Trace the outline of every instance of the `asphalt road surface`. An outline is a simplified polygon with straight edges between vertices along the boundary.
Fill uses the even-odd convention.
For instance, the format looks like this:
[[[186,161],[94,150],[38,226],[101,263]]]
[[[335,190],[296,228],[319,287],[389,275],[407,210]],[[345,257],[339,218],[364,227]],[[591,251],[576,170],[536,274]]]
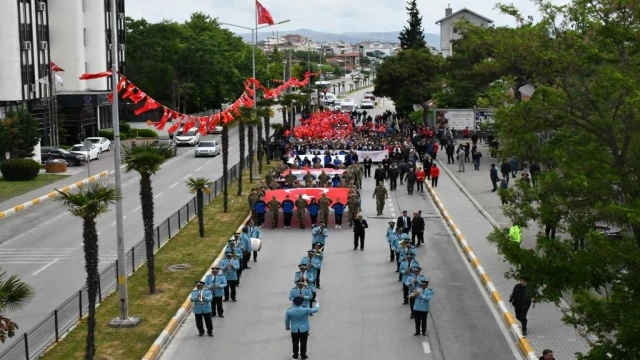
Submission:
[[[434,206],[426,194],[407,195],[403,187],[399,187],[388,200],[382,217],[376,216],[372,179],[365,179],[362,192],[364,215],[369,224],[364,251],[353,250],[353,234],[347,225],[335,230],[331,218],[321,277],[323,289],[317,290],[320,312],[310,319],[311,325],[308,354],[311,359],[349,359],[360,360],[417,359],[440,360],[483,359],[504,360],[521,358],[499,318]],[[294,222],[291,229],[263,229],[264,243],[257,263],[250,262],[251,269],[244,272],[237,303],[225,302],[225,319],[214,318],[214,338],[199,337],[193,314],[189,315],[162,354],[163,360],[187,360],[214,357],[222,359],[288,359],[292,356],[290,333],[284,326],[285,311],[290,305],[288,294],[293,285],[293,277],[301,258],[305,256],[311,244],[310,229],[299,230]],[[435,293],[428,317],[428,337],[414,336],[414,323],[409,317],[409,306],[402,304],[402,288],[395,272],[395,263],[389,262],[389,251],[385,236],[388,221],[395,220],[406,208],[410,213],[421,209],[426,222],[425,246],[418,248],[418,259]],[[185,297],[190,290],[191,284],[185,284]]]
[[[0,220],[0,266],[10,276],[15,274],[35,288],[35,297],[25,308],[7,315],[21,326],[18,335],[29,330],[76,292],[85,284],[85,276],[82,241],[82,220],[71,215],[58,201],[48,201],[25,210],[17,214]],[[207,177],[214,180],[222,176],[222,157],[204,158],[194,158],[193,147],[179,147],[177,156],[165,163],[157,175],[152,178],[155,202],[155,225],[159,224],[185,204],[193,196],[188,191],[184,182],[189,177]],[[125,245],[129,248],[143,239],[143,233],[139,195],[139,176],[135,173],[123,173],[123,206],[125,237]],[[100,240],[100,270],[117,260],[115,214],[113,205],[109,212],[98,219],[98,229]],[[100,159],[91,163],[92,173],[114,169],[113,151],[102,153]],[[237,128],[232,128],[230,134],[229,168],[239,160]],[[281,112],[276,111],[271,123],[282,123]],[[15,340],[17,336],[0,345],[0,353]],[[220,140],[220,135],[210,135],[201,139],[214,139]],[[113,174],[100,180],[114,182]],[[363,97],[364,90],[350,95]]]

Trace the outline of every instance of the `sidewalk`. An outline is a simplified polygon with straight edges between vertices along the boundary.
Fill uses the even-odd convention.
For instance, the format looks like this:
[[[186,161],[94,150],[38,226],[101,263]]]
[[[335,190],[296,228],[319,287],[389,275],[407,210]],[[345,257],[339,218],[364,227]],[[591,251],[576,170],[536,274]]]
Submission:
[[[483,155],[480,171],[473,171],[473,163],[465,163],[465,172],[458,173],[458,164],[447,165],[444,152],[438,155],[441,174],[436,192],[446,207],[449,213],[468,241],[483,265],[484,269],[491,277],[499,292],[506,301],[517,281],[505,278],[504,274],[509,270],[510,266],[497,251],[495,245],[489,243],[486,238],[496,225],[503,227],[511,226],[509,220],[502,212],[500,200],[496,193],[491,192],[492,186],[489,179],[490,164],[495,162],[489,156],[487,147],[479,144],[479,148]],[[541,356],[544,349],[552,349],[557,359],[568,359],[575,358],[575,352],[587,352],[590,347],[587,341],[572,327],[561,322],[563,314],[560,308],[551,303],[538,303],[535,308],[531,308],[528,315],[528,340],[537,355]],[[525,230],[523,232],[522,246],[532,249],[535,245],[535,230]],[[451,174],[458,179],[468,193],[467,195],[451,178]]]

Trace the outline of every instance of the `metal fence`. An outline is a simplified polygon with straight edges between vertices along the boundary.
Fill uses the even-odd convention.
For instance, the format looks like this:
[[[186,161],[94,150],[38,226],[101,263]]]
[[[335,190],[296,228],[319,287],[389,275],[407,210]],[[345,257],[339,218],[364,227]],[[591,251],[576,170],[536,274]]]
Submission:
[[[71,328],[77,324],[88,311],[87,301],[88,297],[86,284],[39,323],[12,344],[0,354],[0,360],[28,360],[38,358],[52,344],[59,341]],[[196,197],[193,197],[177,211],[157,225],[154,238],[156,251],[163,246],[192,219],[196,216]],[[118,266],[117,260],[101,271],[98,295],[98,303],[117,288]],[[136,271],[146,260],[145,240],[143,239],[126,251],[127,277]],[[223,191],[223,180],[222,176],[213,183],[209,194],[205,196],[205,202],[208,203]],[[239,163],[228,170],[228,182],[236,181],[239,175]],[[249,156],[245,160],[245,164],[248,164]]]

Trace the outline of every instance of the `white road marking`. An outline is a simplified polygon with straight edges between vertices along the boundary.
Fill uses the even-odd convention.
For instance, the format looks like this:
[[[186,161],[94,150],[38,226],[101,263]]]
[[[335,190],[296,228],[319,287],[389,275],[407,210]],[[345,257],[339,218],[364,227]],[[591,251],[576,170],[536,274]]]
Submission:
[[[431,353],[431,349],[429,344],[426,340],[425,342],[422,342],[424,353],[429,354]]]
[[[26,233],[30,233],[37,230],[39,227],[40,226],[37,226],[27,231]]]
[[[135,212],[141,209],[141,206],[140,206],[136,207],[136,208],[131,211],[134,212]]]
[[[16,236],[17,237],[12,238],[5,242],[0,245],[0,247],[5,246],[22,237],[26,235],[25,233],[21,234]]]
[[[115,222],[111,223],[111,226],[113,226],[117,224],[117,221],[113,221]]]
[[[162,192],[154,196],[154,200],[155,199],[159,197],[165,193]]]
[[[199,167],[196,169],[195,168],[195,172],[196,172],[202,169],[204,167],[201,166]]]
[[[127,215],[125,215],[124,214],[123,219],[127,218]]]
[[[189,178],[192,174],[190,173],[184,177],[183,176],[183,180],[185,180]]]
[[[206,164],[210,164],[213,160],[210,160],[206,162]]]
[[[66,213],[61,214],[54,218],[40,225],[43,226],[47,225],[56,220],[62,217],[67,215],[68,213],[64,212]]]
[[[176,183],[175,183],[170,186],[169,185],[169,189],[171,189],[179,184],[177,181]]]
[[[39,269],[32,274],[32,276],[36,276],[37,275],[41,272],[45,270],[52,265],[56,263],[56,262],[60,259],[56,258],[50,262]]]

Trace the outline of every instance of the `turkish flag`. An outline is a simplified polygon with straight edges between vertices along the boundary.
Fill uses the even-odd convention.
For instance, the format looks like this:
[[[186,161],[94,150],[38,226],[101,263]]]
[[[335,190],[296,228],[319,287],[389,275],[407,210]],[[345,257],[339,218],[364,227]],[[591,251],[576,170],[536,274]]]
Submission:
[[[265,201],[270,201],[274,195],[278,201],[281,202],[289,195],[290,199],[295,202],[300,194],[309,204],[312,198],[320,199],[323,193],[335,203],[337,198],[340,198],[341,202],[345,203],[348,200],[349,188],[290,188],[292,189],[274,190],[270,190],[265,193]]]
[[[65,70],[61,68],[57,65],[54,62],[50,61],[50,71],[53,72],[64,72]]]
[[[263,24],[274,25],[275,23],[270,13],[260,2],[256,1],[257,14],[258,24]]]
[[[96,79],[111,76],[113,72],[109,71],[105,71],[103,72],[91,74],[82,74],[79,79],[81,80],[85,80]]]

